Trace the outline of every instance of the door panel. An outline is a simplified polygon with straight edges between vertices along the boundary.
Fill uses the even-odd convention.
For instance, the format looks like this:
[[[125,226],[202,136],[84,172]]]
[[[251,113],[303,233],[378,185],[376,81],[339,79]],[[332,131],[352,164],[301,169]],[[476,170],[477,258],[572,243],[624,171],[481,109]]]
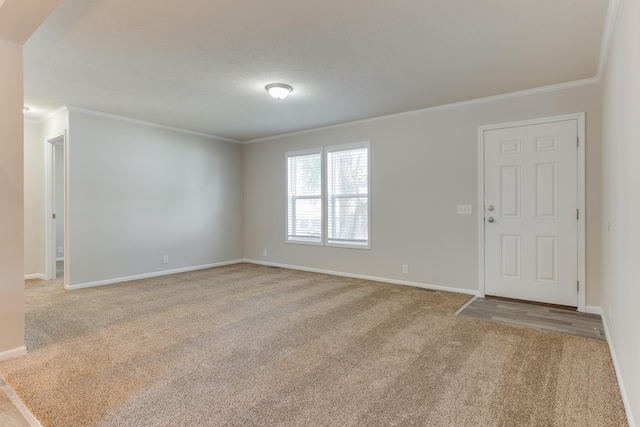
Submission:
[[[506,166],[501,166],[500,175],[501,199],[501,214],[503,218],[507,218],[516,219],[520,218],[521,195],[520,180],[520,165],[510,165]]]
[[[536,236],[536,280],[557,283],[558,281],[558,258],[557,247],[558,240],[557,236]]]
[[[558,193],[557,169],[558,165],[556,161],[552,163],[544,163],[536,164],[536,178],[535,183],[536,187],[535,191],[536,199],[536,219],[558,219],[558,213],[557,209],[558,201],[557,199]]]
[[[502,277],[513,279],[521,279],[520,268],[521,262],[520,253],[521,244],[520,246],[521,236],[517,235],[502,235],[501,246],[501,272]]]
[[[577,239],[578,222],[576,217],[578,200],[577,193],[577,119],[484,131],[485,208],[484,214],[485,252],[485,294],[571,306],[577,306],[578,248]]]

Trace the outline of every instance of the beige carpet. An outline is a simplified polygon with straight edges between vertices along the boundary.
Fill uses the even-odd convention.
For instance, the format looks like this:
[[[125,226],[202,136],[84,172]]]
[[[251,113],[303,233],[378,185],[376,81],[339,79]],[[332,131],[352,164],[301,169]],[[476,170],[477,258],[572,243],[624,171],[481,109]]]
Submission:
[[[27,284],[27,356],[0,363],[0,373],[44,426],[299,426],[626,426],[626,419],[606,342],[454,316],[454,312],[470,298],[465,295],[244,264],[75,291],[64,291],[59,282],[32,282]]]

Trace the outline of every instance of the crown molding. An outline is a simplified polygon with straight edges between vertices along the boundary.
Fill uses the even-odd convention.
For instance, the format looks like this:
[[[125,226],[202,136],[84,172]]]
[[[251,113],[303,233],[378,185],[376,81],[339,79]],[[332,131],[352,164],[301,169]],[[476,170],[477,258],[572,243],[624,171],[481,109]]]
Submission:
[[[267,141],[281,138],[301,135],[349,126],[356,125],[423,113],[460,108],[473,105],[495,102],[513,98],[568,89],[593,84],[601,83],[601,79],[594,77],[592,78],[579,80],[541,87],[497,95],[465,101],[441,105],[415,110],[353,121],[298,131],[253,139],[242,142],[243,144],[247,144]]]
[[[36,120],[37,123],[41,123],[46,121],[59,114],[68,110],[67,106],[62,106],[48,113],[44,116],[43,117]]]
[[[604,76],[612,39],[619,6],[619,0],[610,0],[608,7],[607,16],[603,33],[599,63],[597,74],[598,79],[602,80]]]
[[[137,124],[183,133],[217,140],[225,142],[237,143],[241,143],[240,140],[199,132],[177,127],[127,117],[83,108],[69,105],[65,107],[70,111],[101,117]]]

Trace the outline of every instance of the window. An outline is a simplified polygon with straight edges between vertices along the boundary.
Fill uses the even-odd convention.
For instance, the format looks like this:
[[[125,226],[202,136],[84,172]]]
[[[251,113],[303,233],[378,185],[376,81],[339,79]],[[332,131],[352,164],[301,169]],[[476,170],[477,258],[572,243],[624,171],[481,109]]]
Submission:
[[[300,152],[287,153],[288,205],[287,228],[287,242],[322,244],[333,246],[370,248],[369,159],[369,142],[357,144],[328,147],[324,150],[324,159],[322,149]]]
[[[327,148],[327,215],[328,219],[327,240],[328,244],[342,244],[367,246],[369,234],[368,224],[369,215],[368,192],[368,145],[352,148]]]
[[[322,196],[321,187],[322,179],[321,150],[313,152],[295,153],[287,153],[288,197],[288,241],[293,241],[311,243],[322,243],[322,221]]]

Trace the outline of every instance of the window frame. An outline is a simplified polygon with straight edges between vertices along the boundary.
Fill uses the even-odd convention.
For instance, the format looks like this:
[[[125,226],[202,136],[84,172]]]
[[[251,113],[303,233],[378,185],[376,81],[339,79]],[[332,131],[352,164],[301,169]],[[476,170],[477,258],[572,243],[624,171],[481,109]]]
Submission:
[[[361,142],[321,147],[294,151],[289,151],[285,153],[285,196],[286,202],[285,225],[285,243],[352,249],[371,250],[372,231],[371,210],[371,155],[370,140]],[[344,243],[340,243],[329,239],[329,216],[329,198],[328,191],[329,179],[327,169],[329,152],[344,151],[366,148],[367,153],[367,243],[359,244],[354,244],[352,240]],[[290,239],[289,234],[289,158],[299,156],[308,155],[311,154],[320,154],[321,170],[321,187],[320,191],[321,209],[321,235],[319,241],[308,241],[304,240]],[[305,196],[301,198],[309,198],[309,196]]]
[[[325,246],[329,247],[333,247],[357,249],[371,249],[371,175],[370,171],[371,167],[371,153],[369,140],[361,142],[340,145],[328,146],[324,148],[323,170],[324,179],[323,184],[323,192],[324,197],[323,210],[323,218],[326,218],[323,224],[323,241]],[[340,243],[334,240],[329,239],[329,190],[329,179],[327,171],[329,152],[347,151],[355,149],[361,149],[366,147],[367,153],[367,239],[366,243],[360,244],[353,243],[353,241],[347,241],[344,243]]]
[[[285,170],[286,168],[285,185],[286,211],[285,218],[285,242],[288,243],[319,246],[324,246],[324,230],[325,226],[323,206],[324,206],[324,186],[323,182],[324,176],[324,151],[322,147],[310,149],[285,152]],[[320,193],[321,213],[320,222],[321,220],[320,237],[318,241],[298,239],[295,238],[291,239],[289,233],[289,158],[308,155],[319,154],[321,166],[321,173],[320,180],[321,184]],[[298,198],[308,199],[311,198],[315,199],[317,197],[306,196],[302,196]]]

